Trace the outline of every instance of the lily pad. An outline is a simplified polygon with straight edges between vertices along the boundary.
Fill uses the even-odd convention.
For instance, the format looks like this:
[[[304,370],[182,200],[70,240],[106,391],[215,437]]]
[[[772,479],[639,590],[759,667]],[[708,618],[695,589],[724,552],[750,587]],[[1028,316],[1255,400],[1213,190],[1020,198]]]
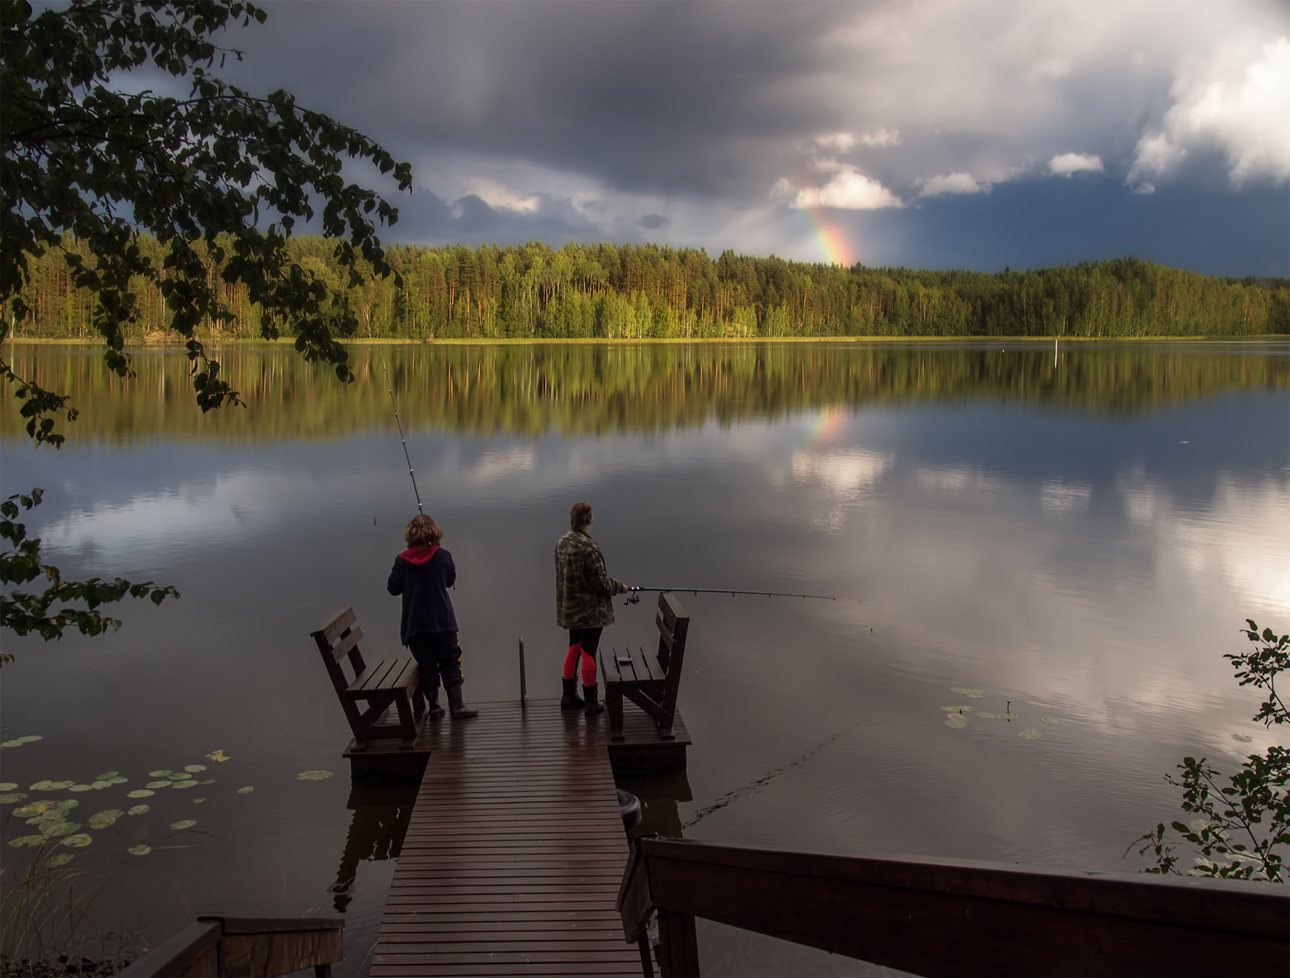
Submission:
[[[952,687],[949,691],[975,699],[980,699],[984,697],[984,691],[978,689],[974,689],[959,687]]]
[[[130,815],[138,815],[146,813],[150,810],[150,806],[146,804],[140,804],[130,808],[127,813]]]
[[[70,786],[69,790],[79,792],[93,790],[92,785],[86,784],[75,784]]]
[[[19,787],[18,783],[8,782],[0,782],[0,791],[6,792],[11,791]]]
[[[48,790],[62,790],[71,788],[75,783],[74,781],[64,780],[65,781],[49,782]]]
[[[82,823],[68,822],[60,820],[48,828],[50,829],[44,833],[50,837],[57,838],[70,835],[82,827]]]
[[[46,780],[42,780],[30,785],[30,790],[39,791],[49,790],[53,787],[53,782]]]
[[[151,796],[155,794],[154,791],[146,789],[136,789],[127,793],[127,797],[134,798],[142,798]]]
[[[1031,728],[1026,728],[1019,732],[1019,738],[1029,740],[1039,739],[1042,735],[1038,730]]]
[[[237,790],[237,794],[248,794],[254,792],[254,787],[250,786],[246,786]]]
[[[206,765],[198,764],[192,764],[185,766],[184,771],[191,773],[198,773],[206,770]]]
[[[1243,743],[1250,743],[1252,739],[1251,735],[1237,733],[1233,733],[1231,736],[1233,740]]]
[[[10,840],[8,844],[13,847],[34,846],[42,845],[46,840],[46,836],[42,835],[29,835]]]
[[[1061,724],[1061,720],[1056,718],[1048,717],[1041,717],[1040,719],[1042,723],[1055,726]]]
[[[55,803],[58,808],[69,809],[77,807],[80,803],[77,799],[64,799],[58,801]]]
[[[148,782],[145,787],[152,789],[169,788],[173,782],[166,780],[158,780],[156,781]]]
[[[216,762],[223,762],[231,759],[229,756],[225,755],[223,749],[218,749],[213,752],[205,756],[209,759]]]
[[[61,844],[69,847],[78,848],[87,846],[91,844],[93,840],[91,836],[87,834],[77,834],[75,835],[70,835],[62,839]]]
[[[979,712],[974,715],[979,719],[995,719],[1000,718],[998,714],[986,712]]]
[[[213,779],[207,779],[197,782],[202,785],[213,784],[217,780],[212,778]]]
[[[129,779],[126,777],[117,775],[108,779],[111,783],[116,784],[120,784],[127,783]]]
[[[170,828],[174,830],[182,830],[190,828],[197,824],[196,820],[188,819],[186,820],[181,820],[171,824]]]
[[[20,743],[27,743],[39,741],[43,739],[43,737],[39,735],[26,735],[15,739]]]
[[[107,780],[97,780],[92,782],[91,787],[96,790],[101,790],[112,786],[113,781]]]
[[[149,776],[155,778],[165,777],[173,773],[171,769],[160,769],[149,772]]]
[[[147,845],[138,845],[127,849],[128,853],[132,855],[139,856],[145,855],[151,852],[151,847]]]
[[[6,804],[15,803],[28,797],[28,794],[17,792],[7,792],[0,795],[0,804]]]
[[[125,811],[112,809],[100,812],[90,817],[88,823],[91,829],[100,829],[108,827],[114,824],[116,820],[124,815]]]
[[[966,718],[956,713],[948,715],[944,725],[956,729],[960,729],[967,726],[967,722]]]
[[[56,868],[65,865],[75,859],[75,855],[70,853],[59,853],[49,857],[46,861],[47,865],[51,868]]]
[[[205,802],[207,798],[199,797],[192,800],[194,804],[200,804]]]
[[[189,780],[190,776],[187,772],[180,771],[171,773],[168,777],[173,781]]]
[[[198,785],[199,781],[190,779],[188,780],[180,781],[172,783],[172,788],[176,790],[190,788]]]
[[[96,776],[95,781],[107,781],[118,776],[120,772],[115,770],[113,771],[109,771]]]
[[[333,776],[334,772],[322,770],[305,771],[297,775],[299,780],[322,780]]]

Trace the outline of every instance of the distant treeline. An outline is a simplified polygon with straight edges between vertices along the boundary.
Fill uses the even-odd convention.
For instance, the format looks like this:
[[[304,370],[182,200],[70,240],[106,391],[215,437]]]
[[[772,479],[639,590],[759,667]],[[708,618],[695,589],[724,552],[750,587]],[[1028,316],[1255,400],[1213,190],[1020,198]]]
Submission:
[[[858,336],[1067,336],[1071,337],[1240,336],[1290,333],[1290,278],[1226,279],[1196,274],[1130,258],[1028,271],[985,273],[835,266],[736,255],[729,250],[714,260],[703,251],[654,246],[568,245],[556,251],[545,245],[428,248],[395,244],[386,253],[402,280],[371,278],[349,289],[334,256],[335,242],[319,237],[297,237],[289,245],[295,262],[329,286],[357,318],[357,336],[388,339],[513,338],[596,338],[609,339]],[[33,281],[22,296],[34,313],[13,331],[20,337],[88,338],[94,297],[74,284],[62,253],[51,251],[32,261]],[[208,281],[220,284],[234,322],[207,325],[210,339],[252,339],[260,336],[260,312],[239,285],[222,283],[222,268],[211,262]],[[126,331],[129,339],[159,338],[169,317],[158,288],[139,281],[137,323]],[[138,244],[161,268],[165,249],[146,236]],[[68,238],[63,247],[89,256],[78,241]]]

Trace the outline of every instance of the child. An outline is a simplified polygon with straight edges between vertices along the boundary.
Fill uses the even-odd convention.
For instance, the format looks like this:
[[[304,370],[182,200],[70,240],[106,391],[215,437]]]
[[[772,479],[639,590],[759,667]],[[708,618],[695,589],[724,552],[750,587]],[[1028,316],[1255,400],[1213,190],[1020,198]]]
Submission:
[[[404,535],[409,548],[397,556],[386,588],[391,595],[402,595],[401,641],[409,650],[419,665],[421,686],[428,703],[431,719],[439,719],[444,713],[438,701],[440,677],[446,690],[453,721],[478,716],[464,705],[461,687],[463,680],[455,614],[446,589],[455,583],[456,573],[451,554],[439,546],[444,532],[429,516],[419,515],[409,522]]]

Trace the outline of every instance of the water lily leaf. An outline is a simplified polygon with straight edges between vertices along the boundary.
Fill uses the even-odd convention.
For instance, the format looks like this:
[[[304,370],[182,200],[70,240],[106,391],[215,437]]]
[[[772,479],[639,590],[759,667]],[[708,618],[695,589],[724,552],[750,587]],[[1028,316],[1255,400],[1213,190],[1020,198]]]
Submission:
[[[112,784],[120,784],[127,783],[129,779],[126,777],[118,775],[108,779]]]
[[[1061,724],[1061,720],[1056,718],[1048,717],[1041,717],[1040,719],[1042,723],[1055,726]]]
[[[10,840],[8,844],[15,847],[32,846],[42,845],[46,840],[46,836],[42,835],[29,835]]]
[[[96,790],[101,790],[112,786],[112,782],[109,780],[96,780],[91,785],[92,788]]]
[[[39,741],[43,739],[43,737],[39,735],[29,735],[16,738],[18,743],[27,743]]]
[[[65,824],[66,818],[60,815],[51,815],[28,821],[28,824],[33,824],[47,837],[51,834],[54,828],[61,824]]]
[[[193,804],[200,804],[205,802],[207,798],[200,797],[193,799]]]
[[[74,784],[70,786],[69,790],[78,792],[93,790],[92,786],[88,784]]]
[[[322,780],[333,776],[334,772],[322,770],[305,771],[297,775],[299,780]]]
[[[47,865],[51,868],[56,868],[65,865],[75,859],[75,855],[68,853],[59,853],[49,857],[46,861]]]
[[[54,783],[46,779],[35,783],[30,786],[30,790],[39,791],[50,790]]]
[[[75,799],[66,799],[55,802],[58,807],[66,809],[74,808],[78,806],[80,802]]]
[[[0,782],[0,791],[7,792],[12,791],[20,786],[16,783],[10,782]]]
[[[151,847],[147,845],[138,845],[127,849],[128,853],[132,855],[139,856],[145,855],[151,852]]]
[[[1020,731],[1019,736],[1022,739],[1030,740],[1039,739],[1042,735],[1038,730],[1031,728],[1027,728]]]
[[[223,749],[218,749],[211,753],[204,756],[215,762],[223,762],[231,759],[229,756],[225,755]]]
[[[116,820],[124,815],[124,811],[112,809],[97,813],[89,818],[88,823],[91,829],[100,829],[108,827],[114,824]]]
[[[1231,736],[1233,740],[1243,743],[1250,743],[1253,738],[1249,735],[1237,733],[1233,733]]]
[[[134,798],[140,798],[152,796],[156,792],[146,789],[136,789],[127,793],[127,797]]]
[[[178,771],[170,774],[169,777],[172,781],[188,780],[190,776],[187,772]]]
[[[969,705],[956,705],[952,706],[945,706],[941,707],[942,711],[953,712],[974,712],[975,708]]]
[[[152,789],[169,788],[173,782],[166,780],[159,780],[146,783],[146,787]]]
[[[109,771],[96,776],[95,781],[107,781],[118,776],[120,772],[115,770],[113,771]]]
[[[150,810],[150,806],[146,804],[140,804],[132,807],[128,810],[127,814],[132,815],[138,815],[143,814]]]
[[[171,824],[170,828],[174,830],[182,830],[190,828],[197,824],[196,820],[189,819],[177,821]]]
[[[65,846],[78,848],[87,846],[91,844],[93,840],[91,836],[87,834],[78,834],[76,835],[70,835],[62,839],[61,844]]]
[[[952,687],[949,691],[975,699],[983,698],[984,694],[983,690],[958,687]]]
[[[149,776],[155,778],[165,777],[173,773],[171,769],[160,769],[149,772]]]
[[[180,781],[172,783],[172,788],[175,790],[190,788],[196,786],[200,782],[190,779],[188,780]]]
[[[0,742],[0,747],[7,748],[14,748],[23,745],[23,742],[18,740],[10,740],[6,741]]]
[[[200,785],[214,784],[216,779],[207,779],[199,782]]]
[[[68,822],[60,820],[45,833],[51,837],[61,837],[69,835],[75,832],[82,827],[82,823]]]
[[[49,782],[49,790],[62,790],[71,788],[75,783],[74,781],[66,780],[65,781]]]
[[[6,804],[15,803],[28,797],[28,794],[17,792],[7,792],[0,795],[0,804]]]
[[[207,770],[206,765],[198,764],[192,764],[185,766],[184,771],[191,773],[197,773]]]
[[[960,729],[967,726],[967,722],[966,718],[956,713],[948,715],[944,725],[956,729]]]
[[[248,794],[253,792],[254,788],[251,786],[246,786],[237,790],[237,794]]]
[[[998,714],[986,712],[976,712],[975,717],[979,719],[995,719],[1000,718]]]

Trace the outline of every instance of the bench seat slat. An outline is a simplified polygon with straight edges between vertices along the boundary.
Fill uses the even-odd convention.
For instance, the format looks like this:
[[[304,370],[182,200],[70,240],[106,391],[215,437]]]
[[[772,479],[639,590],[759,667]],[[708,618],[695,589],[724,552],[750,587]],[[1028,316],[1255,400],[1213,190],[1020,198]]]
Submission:
[[[348,691],[351,695],[362,696],[369,694],[388,691],[399,688],[406,688],[412,686],[411,675],[415,662],[410,659],[380,660],[366,670],[350,684]]]

